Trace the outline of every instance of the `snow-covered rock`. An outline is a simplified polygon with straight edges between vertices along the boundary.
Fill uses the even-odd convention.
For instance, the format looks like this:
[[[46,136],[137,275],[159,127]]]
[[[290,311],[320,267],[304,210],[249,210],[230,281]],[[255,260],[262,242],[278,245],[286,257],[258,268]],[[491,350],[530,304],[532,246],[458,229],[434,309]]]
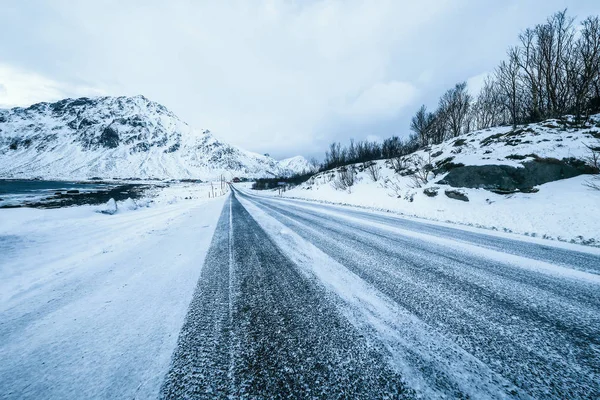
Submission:
[[[234,176],[253,177],[264,177],[286,175],[303,171],[308,163],[303,157],[296,157],[280,162],[270,157],[247,151],[219,141],[207,130],[195,130],[163,106],[142,96],[128,97],[108,97],[67,99],[52,103],[41,103],[25,108],[0,109],[0,178],[88,179],[93,177],[112,178],[190,178],[209,179],[224,174],[228,179]]]
[[[112,215],[118,212],[118,207],[116,202],[112,197],[109,201],[98,209],[98,212],[104,214]]]

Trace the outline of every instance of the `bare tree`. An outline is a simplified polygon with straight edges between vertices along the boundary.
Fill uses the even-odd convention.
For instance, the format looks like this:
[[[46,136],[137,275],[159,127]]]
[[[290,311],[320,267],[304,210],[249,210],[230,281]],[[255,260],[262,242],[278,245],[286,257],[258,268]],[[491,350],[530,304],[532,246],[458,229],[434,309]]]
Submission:
[[[516,49],[519,55],[514,58],[522,72],[521,79],[528,90],[529,94],[529,119],[534,122],[540,121],[543,117],[540,104],[540,99],[543,93],[543,88],[541,62],[541,58],[537,44],[537,35],[536,30],[531,29],[527,29],[519,36],[522,47]]]
[[[504,121],[504,108],[497,83],[492,77],[489,76],[484,80],[484,84],[478,95],[476,102],[472,105],[475,123],[477,129],[483,129],[502,124]]]
[[[574,32],[573,27],[573,19],[566,16],[566,10],[553,14],[547,21],[547,23],[536,26],[537,44],[539,53],[541,73],[545,88],[546,100],[549,116],[554,117],[558,117],[562,115],[566,112],[567,104],[570,93],[565,72],[565,66],[572,54]]]
[[[496,71],[496,81],[501,92],[502,97],[502,101],[509,112],[512,125],[516,127],[519,121],[520,88],[519,81],[520,64],[519,59],[519,50],[516,48],[511,48],[508,53],[509,57],[509,61],[502,61]]]
[[[417,112],[413,117],[411,121],[410,128],[414,133],[418,135],[420,142],[421,146],[425,146],[429,144],[432,138],[431,131],[433,124],[435,118],[433,113],[428,112],[426,106],[422,105]]]
[[[470,94],[468,93],[466,81],[459,83],[453,88],[447,91],[441,98],[439,107],[444,113],[446,115],[449,131],[452,137],[456,137],[464,133],[472,99]]]
[[[589,17],[583,21],[579,37],[575,45],[575,55],[569,64],[570,82],[573,88],[574,96],[574,111],[577,121],[580,122],[583,116],[586,121],[589,115],[589,110],[587,106],[593,87],[593,81],[599,79],[600,63],[600,18],[596,16],[594,17]]]

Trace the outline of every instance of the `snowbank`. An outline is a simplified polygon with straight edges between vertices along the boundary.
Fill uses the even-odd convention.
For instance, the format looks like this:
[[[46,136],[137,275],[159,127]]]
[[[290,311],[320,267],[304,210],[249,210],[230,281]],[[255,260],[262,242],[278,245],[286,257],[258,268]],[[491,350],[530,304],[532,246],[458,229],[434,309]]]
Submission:
[[[155,398],[170,363],[170,359],[219,217],[227,195],[208,198],[209,185],[175,184],[162,190],[148,204],[130,199],[116,204],[118,211],[112,215],[97,213],[99,206],[82,206],[57,209],[0,209],[0,350],[0,379],[6,388],[24,398],[70,398],[75,393],[82,398]]]

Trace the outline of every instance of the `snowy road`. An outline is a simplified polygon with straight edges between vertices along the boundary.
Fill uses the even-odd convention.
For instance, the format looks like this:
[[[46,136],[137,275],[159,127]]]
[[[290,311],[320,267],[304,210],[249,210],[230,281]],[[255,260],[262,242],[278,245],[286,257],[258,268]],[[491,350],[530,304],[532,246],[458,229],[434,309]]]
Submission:
[[[384,213],[264,196],[236,189],[230,197],[194,200],[107,216],[82,208],[55,210],[10,210],[0,222],[0,399],[218,398],[600,398],[600,250],[538,239],[516,240],[508,235],[415,220]]]
[[[163,398],[261,397],[396,398],[400,397],[543,398],[597,398],[600,394],[600,257],[596,251],[579,252],[570,249],[524,242],[374,213],[260,196],[237,190],[224,207],[161,393]]]

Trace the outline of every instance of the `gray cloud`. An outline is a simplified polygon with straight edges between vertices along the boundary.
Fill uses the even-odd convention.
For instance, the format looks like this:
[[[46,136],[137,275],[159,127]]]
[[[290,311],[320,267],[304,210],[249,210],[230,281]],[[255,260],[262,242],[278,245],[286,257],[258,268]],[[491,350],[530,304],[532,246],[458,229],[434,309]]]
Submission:
[[[8,83],[0,81],[20,102],[65,94],[142,94],[164,104],[194,126],[211,129],[220,138],[248,149],[278,156],[321,154],[328,141],[407,133],[409,117],[421,103],[434,106],[441,92],[455,83],[492,70],[521,30],[543,20],[550,13],[568,6],[574,15],[584,16],[597,12],[596,0],[510,0],[503,2],[472,0],[368,1],[364,0],[340,0],[300,2],[282,0],[203,2],[176,0],[169,2],[153,0],[57,1],[26,0],[2,7],[0,13],[0,35],[3,39],[0,62],[14,74],[42,79],[25,79],[19,89]],[[39,87],[53,90],[34,90]]]

